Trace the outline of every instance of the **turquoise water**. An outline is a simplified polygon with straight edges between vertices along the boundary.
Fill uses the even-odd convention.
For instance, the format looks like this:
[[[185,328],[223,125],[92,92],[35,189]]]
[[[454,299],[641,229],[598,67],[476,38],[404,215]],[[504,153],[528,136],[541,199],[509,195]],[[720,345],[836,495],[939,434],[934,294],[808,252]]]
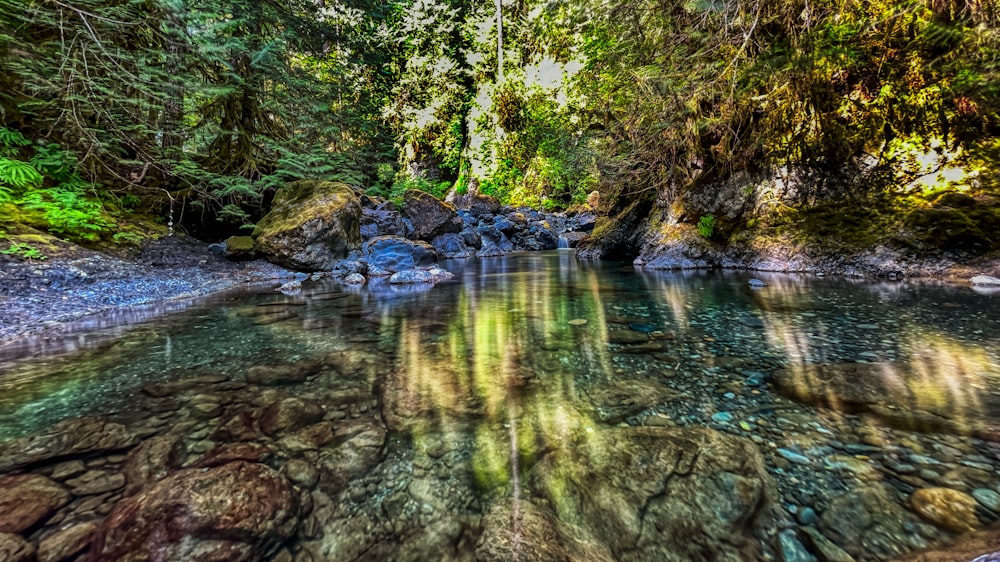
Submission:
[[[57,340],[35,341],[0,356],[0,440],[35,433],[73,416],[105,415],[151,433],[176,431],[185,441],[189,461],[227,439],[217,429],[234,411],[257,408],[278,396],[297,396],[323,405],[325,422],[371,424],[380,444],[367,453],[344,453],[352,439],[303,449],[289,443],[297,427],[254,438],[276,450],[276,465],[300,457],[320,467],[319,493],[341,500],[311,516],[320,530],[296,540],[292,550],[345,561],[373,551],[394,559],[425,556],[467,559],[491,537],[483,516],[514,498],[515,515],[539,508],[622,559],[657,559],[657,551],[618,544],[581,507],[579,519],[567,515],[563,487],[588,473],[604,483],[623,477],[596,460],[616,445],[606,436],[640,427],[670,428],[679,436],[689,428],[707,428],[758,450],[775,492],[768,508],[755,515],[756,525],[740,524],[751,545],[736,550],[759,559],[777,558],[781,549],[816,549],[804,528],[814,529],[859,559],[884,559],[945,540],[956,533],[915,509],[913,495],[923,488],[951,488],[980,501],[965,517],[973,528],[998,519],[987,491],[1000,492],[1000,431],[1000,294],[959,286],[919,283],[881,283],[757,273],[769,286],[751,290],[745,272],[637,272],[625,264],[580,262],[568,251],[445,263],[456,279],[431,288],[378,286],[352,291],[330,283],[309,284],[301,295],[249,294],[206,301],[182,312],[124,325],[111,321]],[[290,364],[313,360],[325,365],[306,381],[274,388],[243,383],[252,366]],[[199,399],[178,393],[177,404],[164,406],[148,386],[208,374],[227,380],[228,388],[198,388]],[[848,508],[850,494],[879,487],[893,505]],[[207,394],[223,411],[205,419],[188,409]],[[559,462],[575,466],[557,478],[549,466],[569,443],[575,452]],[[849,510],[869,509],[873,524],[856,530],[842,521],[864,516]],[[382,533],[362,533],[353,526],[360,516]],[[662,520],[655,526],[668,542],[672,532]],[[792,529],[793,542],[778,540]],[[145,423],[154,416],[171,423]]]

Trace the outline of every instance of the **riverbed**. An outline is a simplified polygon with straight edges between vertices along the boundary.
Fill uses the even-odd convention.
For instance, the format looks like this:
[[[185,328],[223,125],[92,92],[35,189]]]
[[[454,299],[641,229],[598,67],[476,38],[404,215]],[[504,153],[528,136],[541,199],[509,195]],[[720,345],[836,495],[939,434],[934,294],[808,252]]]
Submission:
[[[992,524],[1000,513],[1000,293],[932,282],[873,282],[736,271],[638,272],[627,263],[578,261],[570,250],[442,262],[456,277],[435,286],[393,286],[376,282],[353,290],[327,280],[307,285],[297,296],[247,291],[202,300],[168,316],[158,310],[93,320],[57,337],[25,339],[0,354],[0,471],[43,478],[58,501],[23,529],[4,528],[34,548],[55,544],[108,561],[151,545],[171,554],[239,552],[265,560],[557,560],[770,560],[849,555],[858,560],[889,560]],[[240,526],[247,515],[231,502],[259,479],[270,492],[257,498],[268,520]],[[202,515],[182,523],[162,521],[165,504]],[[160,536],[152,528],[165,525],[178,531]],[[747,285],[751,276],[767,283],[758,290]]]

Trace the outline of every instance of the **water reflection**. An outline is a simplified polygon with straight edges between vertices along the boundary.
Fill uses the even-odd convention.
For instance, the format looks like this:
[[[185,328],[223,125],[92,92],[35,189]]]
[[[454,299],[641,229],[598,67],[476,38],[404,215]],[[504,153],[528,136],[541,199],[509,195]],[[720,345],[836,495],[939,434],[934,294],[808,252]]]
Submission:
[[[446,263],[456,280],[431,288],[376,285],[360,290],[319,283],[294,296],[261,294],[216,300],[154,323],[98,329],[99,337],[70,334],[65,354],[0,359],[0,439],[37,432],[73,415],[107,415],[144,426],[150,435],[175,432],[183,440],[188,462],[233,438],[273,449],[276,468],[293,459],[312,464],[319,475],[309,533],[294,540],[295,553],[309,551],[314,559],[353,559],[363,553],[393,558],[490,559],[490,538],[513,542],[513,554],[539,548],[538,536],[558,537],[562,554],[586,552],[591,559],[708,559],[777,557],[777,528],[809,527],[859,558],[884,559],[951,536],[909,500],[916,490],[944,486],[983,498],[1000,485],[997,422],[1000,417],[1000,302],[966,288],[913,284],[874,284],[762,274],[768,288],[747,288],[745,275],[733,272],[635,273],[620,265],[579,262],[566,251]],[[865,514],[849,512],[851,492],[876,485],[865,497],[889,498]],[[165,398],[149,386],[213,375],[206,388],[181,386]],[[854,529],[843,522],[864,517],[896,521],[897,527]],[[997,519],[997,511],[985,504],[968,529]],[[247,379],[250,367],[277,364],[271,377]],[[58,345],[50,340],[22,348],[45,353]],[[864,541],[868,532],[882,534],[880,551]],[[305,413],[281,414],[299,400]],[[701,551],[681,549],[679,543],[700,544]],[[818,521],[797,516],[808,509]]]

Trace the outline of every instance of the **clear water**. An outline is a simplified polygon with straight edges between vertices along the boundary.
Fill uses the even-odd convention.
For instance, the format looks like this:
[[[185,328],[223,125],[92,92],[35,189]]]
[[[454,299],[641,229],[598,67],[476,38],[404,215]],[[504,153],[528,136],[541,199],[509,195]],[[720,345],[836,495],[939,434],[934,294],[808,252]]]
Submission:
[[[287,439],[299,428],[257,438],[277,451],[276,465],[298,456],[318,466],[323,476],[314,494],[326,496],[313,511],[309,536],[299,536],[289,551],[331,559],[470,559],[493,535],[483,530],[483,515],[500,504],[511,506],[516,546],[532,537],[516,523],[532,505],[551,511],[569,527],[600,543],[615,543],[588,519],[567,517],[541,468],[547,456],[572,443],[572,474],[612,479],[597,461],[616,427],[707,428],[754,441],[776,490],[772,509],[750,533],[754,558],[778,558],[780,530],[794,529],[800,545],[809,543],[802,529],[814,527],[859,559],[885,559],[951,538],[955,533],[917,514],[910,496],[922,488],[946,487],[982,498],[971,517],[975,527],[998,519],[988,492],[1000,493],[1000,451],[991,432],[1000,416],[1000,295],[967,287],[912,283],[876,283],[759,273],[768,286],[754,291],[740,272],[637,273],[624,264],[580,262],[568,251],[446,263],[456,279],[432,288],[379,286],[350,293],[334,284],[309,286],[301,295],[251,294],[206,301],[188,310],[136,324],[108,322],[56,340],[38,340],[0,353],[0,440],[38,432],[65,418],[102,414],[154,432],[181,432],[190,462],[224,440],[215,429],[233,412],[285,396],[299,396],[326,405],[326,422],[367,424],[376,445],[367,449],[342,438],[318,447],[296,447]],[[186,397],[166,409],[142,387],[206,374],[223,375],[234,385],[191,392],[226,395],[224,412],[208,419],[191,414]],[[326,367],[306,383],[270,388],[241,384],[251,366],[295,363],[302,360],[322,361]],[[857,516],[844,508],[846,493],[881,485],[901,513],[883,506],[868,527],[852,531],[837,520]],[[837,406],[845,377],[875,377],[878,404]],[[776,391],[779,375],[792,373],[813,398],[792,399]],[[657,559],[655,555],[613,546],[607,547],[621,559]],[[824,387],[823,373],[841,373],[840,387]]]

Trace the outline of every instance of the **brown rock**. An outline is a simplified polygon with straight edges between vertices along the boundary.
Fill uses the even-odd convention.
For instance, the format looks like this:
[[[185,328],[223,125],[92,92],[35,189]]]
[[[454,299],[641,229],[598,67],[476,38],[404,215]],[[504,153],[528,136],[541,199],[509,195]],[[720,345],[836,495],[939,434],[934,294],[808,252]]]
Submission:
[[[384,457],[384,448],[386,437],[386,430],[374,420],[359,420],[355,422],[338,425],[336,429],[336,437],[343,442],[333,450],[324,450],[319,459],[320,483],[324,490],[340,490],[352,479],[365,474]]]
[[[235,443],[233,444],[224,444],[217,447],[208,452],[196,462],[194,466],[199,467],[207,467],[220,466],[234,461],[263,462],[269,459],[273,453],[267,446],[256,443]]]
[[[650,407],[674,397],[676,393],[665,386],[643,381],[616,380],[612,383],[596,385],[586,388],[585,392],[589,403],[587,408],[594,417],[604,423],[615,424]]]
[[[288,479],[298,486],[309,489],[315,486],[319,477],[318,471],[313,464],[303,459],[291,459],[284,465],[283,470]]]
[[[953,562],[957,561],[992,562],[1000,558],[1000,523],[994,523],[989,528],[963,535],[947,543],[907,554],[894,560],[893,562]],[[994,555],[994,557],[979,558],[979,556]]]
[[[7,562],[25,562],[34,559],[35,551],[35,547],[18,535],[7,533],[0,533],[0,560]]]
[[[252,410],[243,410],[237,412],[220,424],[212,434],[213,438],[223,441],[252,441],[258,439],[261,435],[256,423],[256,413]]]
[[[775,491],[758,448],[749,440],[702,428],[616,427],[588,434],[586,442],[565,446],[545,456],[531,471],[532,486],[549,501],[561,522],[575,527],[606,546],[614,558],[632,560],[761,560],[756,533],[767,521]]]
[[[611,562],[615,560],[606,547],[589,538],[580,536],[579,532],[565,525],[549,510],[525,501],[519,501],[515,509],[513,500],[505,499],[494,504],[482,520],[483,533],[476,546],[475,558],[476,562],[506,562],[514,559],[523,562]]]
[[[957,533],[963,533],[973,531],[981,526],[975,513],[977,502],[972,496],[963,492],[946,488],[923,488],[915,492],[911,498],[911,504],[914,510],[924,519],[938,526]]]
[[[321,422],[306,427],[290,435],[281,438],[279,442],[282,447],[294,453],[318,449],[332,442],[337,438],[336,427],[333,422]]]
[[[863,560],[874,559],[881,560],[897,556],[926,544],[920,536],[909,530],[920,524],[919,519],[899,504],[896,492],[890,485],[880,483],[861,486],[833,498],[820,517],[820,529],[825,537],[856,558]]]
[[[282,542],[293,534],[297,523],[298,509],[291,485],[277,472],[263,465],[239,461],[206,470],[198,468],[177,471],[133,496],[120,501],[102,524],[91,546],[90,557],[91,562],[108,562],[122,560],[145,562],[164,560],[229,562],[267,560],[276,552]]]
[[[133,445],[137,439],[123,425],[111,422],[99,417],[83,417],[68,419],[56,424],[44,432],[15,439],[0,444],[0,473],[38,463],[72,455],[123,450]]]
[[[417,190],[407,190],[403,196],[404,202],[403,215],[411,220],[414,228],[414,238],[428,241],[441,234],[452,232],[456,233],[462,231],[462,220],[458,217],[454,206],[439,200],[427,193]]]
[[[149,396],[156,398],[168,397],[194,390],[202,389],[228,381],[228,376],[216,374],[205,374],[169,382],[148,384],[142,387],[142,391]]]
[[[41,539],[38,546],[37,555],[38,562],[59,562],[67,559],[85,549],[99,525],[95,522],[85,522],[60,530]]]
[[[250,368],[246,374],[247,382],[254,384],[266,385],[271,386],[302,383],[311,375],[317,373],[323,366],[319,363],[311,360],[304,360],[293,364],[275,365],[261,365]]]
[[[14,476],[0,477],[0,533],[21,533],[46,520],[61,507],[67,504],[71,497],[64,487],[44,476],[33,474],[23,474]]]
[[[322,420],[324,412],[318,403],[308,400],[295,397],[291,397],[270,403],[263,411],[259,424],[263,432],[268,435],[273,435],[284,432],[293,431],[305,426]]]
[[[161,479],[167,475],[171,469],[176,468],[179,464],[183,450],[183,444],[179,436],[171,435],[165,435],[151,438],[143,442],[129,453],[124,462],[123,470],[127,483],[125,494],[130,496],[148,484]]]
[[[887,363],[870,363],[815,364],[784,369],[773,374],[772,380],[779,392],[802,402],[851,413],[870,413],[887,425],[903,429],[973,435],[987,440],[1000,441],[1000,397],[974,384],[956,384],[955,374],[951,372],[935,372],[945,367],[931,363]]]
[[[76,478],[70,479],[65,482],[73,494],[77,496],[95,495],[120,489],[125,486],[126,478],[123,474],[112,470],[90,470]]]

